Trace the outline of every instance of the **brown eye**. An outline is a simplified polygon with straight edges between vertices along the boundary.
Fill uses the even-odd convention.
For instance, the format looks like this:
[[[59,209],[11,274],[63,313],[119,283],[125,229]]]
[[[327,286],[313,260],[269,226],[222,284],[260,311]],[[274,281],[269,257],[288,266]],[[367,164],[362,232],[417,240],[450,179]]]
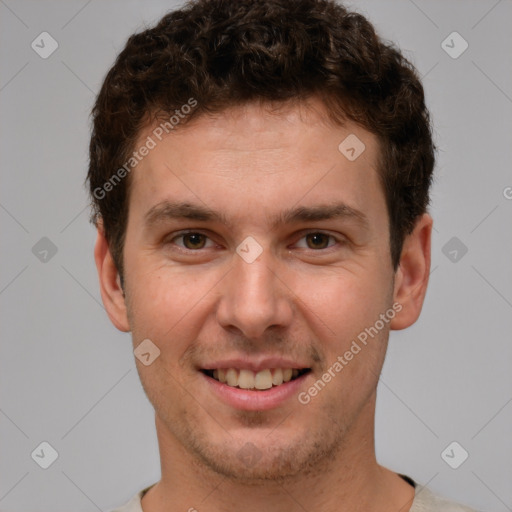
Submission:
[[[182,240],[183,238],[183,243],[186,248],[191,250],[204,248],[206,241],[207,237],[200,233],[189,233],[187,234],[181,235]]]
[[[306,236],[306,240],[309,248],[314,249],[323,249],[327,248],[329,243],[329,239],[332,238],[331,236],[323,233],[311,233]]]

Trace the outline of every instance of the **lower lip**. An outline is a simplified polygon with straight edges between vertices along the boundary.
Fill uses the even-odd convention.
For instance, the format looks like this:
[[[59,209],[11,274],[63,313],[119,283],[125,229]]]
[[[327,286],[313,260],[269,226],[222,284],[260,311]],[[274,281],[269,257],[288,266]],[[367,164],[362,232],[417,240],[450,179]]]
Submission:
[[[312,373],[309,372],[295,379],[269,389],[256,391],[252,390],[248,390],[232,387],[218,381],[200,372],[212,391],[224,402],[230,406],[237,409],[251,411],[259,411],[272,409],[283,405],[286,401],[297,397],[301,387],[304,385],[304,380]]]

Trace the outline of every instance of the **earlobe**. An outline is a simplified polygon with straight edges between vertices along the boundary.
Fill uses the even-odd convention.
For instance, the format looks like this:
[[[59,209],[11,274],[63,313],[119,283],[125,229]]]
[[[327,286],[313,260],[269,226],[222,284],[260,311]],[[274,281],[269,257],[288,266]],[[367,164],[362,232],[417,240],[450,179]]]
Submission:
[[[413,232],[406,237],[403,246],[399,266],[395,276],[394,301],[402,306],[400,311],[391,322],[391,329],[397,330],[404,329],[415,323],[421,312],[427,288],[430,272],[432,219],[429,214],[424,214],[417,221]]]
[[[110,252],[109,246],[104,234],[101,220],[99,220],[97,227],[97,238],[94,251],[94,255],[99,279],[100,289],[102,300],[108,315],[115,327],[124,332],[129,332],[130,328],[127,315],[125,298],[119,274]]]

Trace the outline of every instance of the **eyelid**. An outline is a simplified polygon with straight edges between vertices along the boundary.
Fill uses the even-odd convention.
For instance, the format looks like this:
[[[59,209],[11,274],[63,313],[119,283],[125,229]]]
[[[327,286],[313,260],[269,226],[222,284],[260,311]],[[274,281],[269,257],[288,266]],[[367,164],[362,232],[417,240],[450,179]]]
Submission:
[[[208,240],[213,243],[215,243],[210,236],[202,230],[198,229],[187,229],[189,230],[184,230],[173,233],[172,235],[164,239],[164,244],[166,245],[174,242],[177,238],[181,238],[188,234],[199,234],[203,236]],[[204,247],[200,249],[189,249],[176,244],[176,245],[180,250],[188,252],[197,252],[206,249],[211,247]]]
[[[336,243],[325,248],[321,249],[317,249],[305,248],[305,249],[310,251],[317,252],[326,251],[335,247],[347,243],[347,241],[344,237],[333,234],[327,231],[316,229],[308,229],[310,230],[305,230],[298,233],[297,242],[296,240],[295,244],[300,240],[304,239],[307,236],[311,234],[321,234],[335,240]]]
[[[338,245],[343,245],[348,242],[346,238],[342,236],[335,235],[327,231],[316,229],[300,230],[294,237],[295,240],[294,245],[301,240],[310,234],[321,234],[335,240],[336,243],[325,248],[321,249],[300,248],[314,252],[320,252],[329,250]],[[171,234],[171,236],[164,239],[164,244],[169,244],[179,238],[181,238],[188,234],[199,234],[205,236],[211,243],[215,243],[209,235],[208,233],[201,229],[189,229],[180,231]],[[190,249],[177,245],[180,250],[191,253],[194,252],[199,252],[203,250],[211,248],[211,246],[198,249]]]

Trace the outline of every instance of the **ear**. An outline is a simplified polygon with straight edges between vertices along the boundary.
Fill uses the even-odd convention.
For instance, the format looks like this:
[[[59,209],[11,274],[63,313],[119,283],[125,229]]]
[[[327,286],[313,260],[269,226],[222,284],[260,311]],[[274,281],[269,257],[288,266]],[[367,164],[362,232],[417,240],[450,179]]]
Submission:
[[[404,241],[399,266],[395,274],[394,302],[399,303],[401,308],[391,322],[390,327],[395,330],[404,329],[415,323],[419,316],[422,308],[427,288],[430,273],[431,255],[431,236],[433,221],[429,214],[423,214],[417,221],[413,231]]]
[[[94,251],[94,255],[99,279],[102,300],[108,315],[111,321],[116,328],[124,332],[129,332],[130,328],[127,313],[124,293],[120,283],[120,277],[113,259],[110,252],[109,246],[104,234],[102,219],[99,219],[97,223],[97,238]]]

